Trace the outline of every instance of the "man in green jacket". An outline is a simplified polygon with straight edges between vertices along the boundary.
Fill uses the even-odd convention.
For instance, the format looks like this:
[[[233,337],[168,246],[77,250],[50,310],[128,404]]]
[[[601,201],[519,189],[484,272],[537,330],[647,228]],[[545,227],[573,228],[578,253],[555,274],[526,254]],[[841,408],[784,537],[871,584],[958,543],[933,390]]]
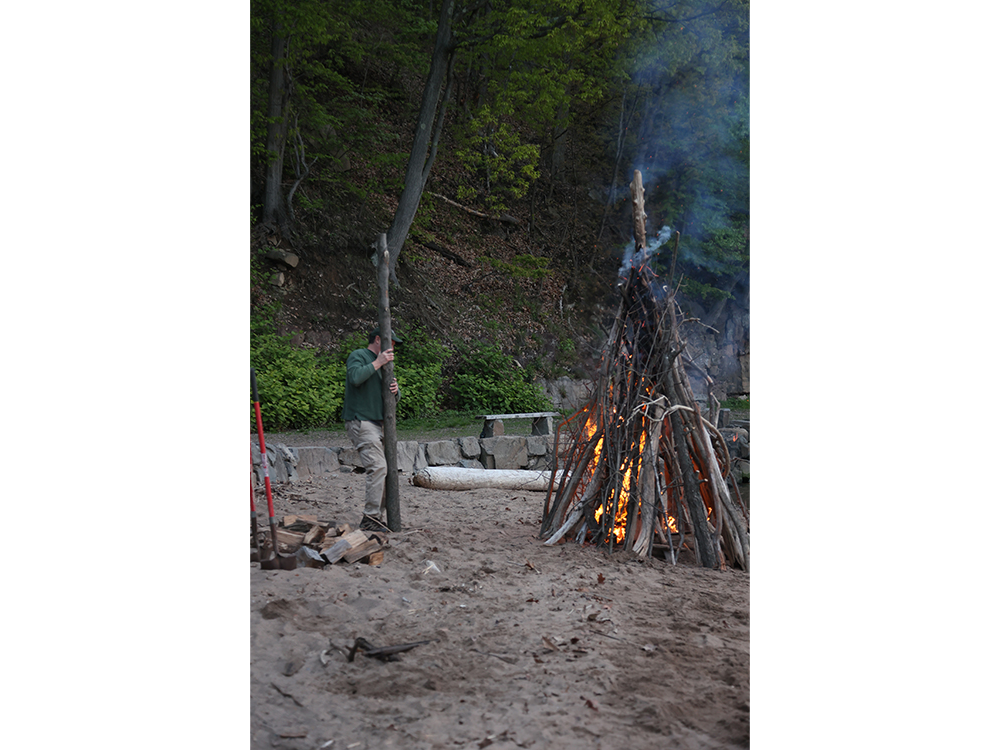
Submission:
[[[383,520],[385,505],[385,480],[387,472],[383,441],[383,426],[382,367],[395,359],[392,347],[381,352],[380,328],[370,331],[368,347],[355,350],[349,356],[346,363],[346,378],[343,415],[348,436],[359,453],[366,470],[365,501],[360,530],[389,531]],[[400,394],[397,382],[394,377],[389,386],[398,403]],[[392,342],[401,342],[400,338],[393,334]]]

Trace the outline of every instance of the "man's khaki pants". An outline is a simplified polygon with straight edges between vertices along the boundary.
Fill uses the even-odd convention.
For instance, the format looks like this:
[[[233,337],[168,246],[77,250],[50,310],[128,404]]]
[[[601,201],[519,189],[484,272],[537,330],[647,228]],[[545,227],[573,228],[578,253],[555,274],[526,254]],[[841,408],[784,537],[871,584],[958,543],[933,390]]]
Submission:
[[[383,444],[383,431],[381,426],[369,421],[352,420],[345,423],[347,434],[360,455],[366,471],[364,514],[381,519],[385,505],[385,482],[387,470]]]

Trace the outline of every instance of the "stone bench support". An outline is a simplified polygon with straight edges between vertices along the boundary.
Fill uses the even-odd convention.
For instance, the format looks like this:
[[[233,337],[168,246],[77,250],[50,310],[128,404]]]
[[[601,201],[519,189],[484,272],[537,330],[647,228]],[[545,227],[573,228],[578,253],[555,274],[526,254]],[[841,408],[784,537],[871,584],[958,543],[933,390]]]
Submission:
[[[533,413],[496,414],[490,415],[480,415],[476,418],[484,419],[484,425],[480,438],[498,437],[503,435],[503,420],[524,419],[532,419],[531,435],[549,435],[554,433],[552,419],[561,415],[557,412],[535,412]]]

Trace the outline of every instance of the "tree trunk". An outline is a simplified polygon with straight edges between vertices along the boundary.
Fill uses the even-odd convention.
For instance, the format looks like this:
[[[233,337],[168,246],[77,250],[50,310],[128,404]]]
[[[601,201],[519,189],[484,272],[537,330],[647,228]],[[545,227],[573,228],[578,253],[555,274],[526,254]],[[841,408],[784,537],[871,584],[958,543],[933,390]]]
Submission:
[[[399,499],[396,426],[396,395],[390,391],[390,384],[394,376],[393,361],[383,366],[382,377],[384,450],[387,468],[385,485],[387,524],[391,531],[398,532],[402,529],[401,523]],[[388,290],[389,258],[385,233],[379,235],[377,252],[379,257],[378,273],[379,299],[379,325],[381,333],[381,350],[385,351],[393,346]]]
[[[287,90],[285,83],[285,57],[287,50],[287,38],[279,21],[275,20],[272,33],[271,62],[268,98],[268,116],[266,148],[269,160],[266,177],[263,211],[263,223],[283,227],[287,222],[281,186],[284,158],[285,137],[287,125],[285,109]]]
[[[388,234],[389,270],[392,280],[396,282],[395,267],[403,245],[418,208],[425,183],[434,159],[434,152],[431,148],[443,123],[443,115],[448,103],[446,95],[440,105],[442,111],[436,119],[443,86],[448,76],[453,57],[454,47],[452,32],[452,20],[456,0],[443,0],[438,26],[436,41],[429,74],[425,85],[420,113],[404,181],[404,188]]]

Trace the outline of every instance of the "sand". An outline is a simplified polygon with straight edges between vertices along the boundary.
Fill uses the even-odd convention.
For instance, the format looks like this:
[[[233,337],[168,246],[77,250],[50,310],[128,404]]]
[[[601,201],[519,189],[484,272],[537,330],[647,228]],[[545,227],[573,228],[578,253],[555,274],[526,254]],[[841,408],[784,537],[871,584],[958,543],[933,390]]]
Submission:
[[[701,569],[688,557],[677,564],[570,543],[547,547],[538,538],[545,493],[496,490],[442,491],[415,487],[402,472],[399,483],[403,530],[392,535],[381,565],[337,563],[318,570],[264,571],[250,563],[251,670],[251,743],[253,748],[496,748],[733,748],[749,746],[749,573]],[[312,513],[325,520],[358,525],[363,498],[364,474],[351,472],[312,477],[274,488],[275,514]],[[431,640],[399,655],[396,663],[347,654],[358,636],[379,647]],[[257,494],[258,510],[266,525],[266,498],[261,487]]]

